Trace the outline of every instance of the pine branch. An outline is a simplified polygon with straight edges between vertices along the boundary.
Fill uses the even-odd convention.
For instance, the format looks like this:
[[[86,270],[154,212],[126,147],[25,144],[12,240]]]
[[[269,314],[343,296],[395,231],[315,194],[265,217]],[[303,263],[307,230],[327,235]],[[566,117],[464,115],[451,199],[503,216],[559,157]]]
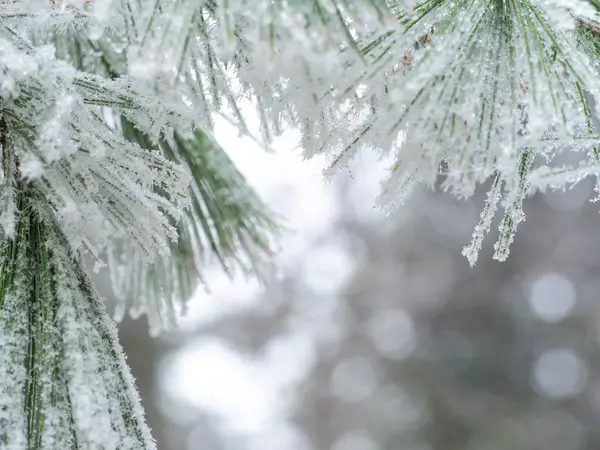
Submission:
[[[185,303],[191,297],[199,281],[209,284],[202,276],[204,269],[213,259],[231,276],[239,270],[265,281],[271,271],[272,245],[281,230],[274,220],[274,216],[248,185],[221,148],[199,127],[190,133],[182,129],[152,137],[139,128],[139,121],[128,120],[127,110],[113,106],[113,116],[125,138],[146,150],[160,151],[168,160],[184,167],[190,173],[192,182],[185,195],[190,201],[190,207],[184,211],[181,221],[171,218],[169,224],[177,230],[178,239],[169,242],[169,257],[157,255],[151,264],[140,264],[136,248],[126,245],[121,254],[111,255],[114,288],[123,301],[128,297],[135,299],[131,311],[134,316],[144,313],[148,313],[152,334],[172,325],[175,309],[185,309]],[[61,58],[87,73],[94,72],[106,78],[119,81],[123,78],[123,69],[127,64],[123,53],[114,54],[111,43],[104,39],[94,42],[83,33],[63,34],[52,36]],[[210,130],[212,119],[195,125]],[[165,197],[164,188],[156,186],[153,193]],[[125,310],[121,303],[117,316],[121,317]],[[107,100],[114,100],[114,95],[106,95]],[[139,103],[147,108],[145,101]]]
[[[499,172],[506,187],[527,184],[519,168],[522,154],[551,156],[551,151],[587,151],[587,146],[577,147],[581,137],[597,138],[585,96],[600,94],[597,2],[582,0],[563,5],[539,0],[463,0],[458,2],[427,0],[417,2],[410,8],[401,2],[340,2],[336,1],[249,3],[243,1],[194,3],[178,0],[157,2],[161,7],[150,12],[138,48],[135,36],[128,37],[140,61],[152,61],[153,73],[174,80],[207,110],[221,110],[225,102],[235,119],[237,98],[253,97],[261,119],[262,135],[266,142],[279,133],[283,124],[300,127],[306,156],[324,152],[332,155],[331,169],[344,166],[366,147],[386,152],[399,149],[386,187],[399,189],[382,193],[383,206],[389,211],[399,202],[397,195],[413,182],[425,182],[432,187],[440,174],[445,176],[443,188],[461,197],[470,195],[490,177]],[[503,193],[511,230],[501,241],[511,242],[521,207],[513,210],[512,192]],[[242,92],[236,99],[229,94],[238,82]],[[548,136],[555,136],[560,143],[548,144]],[[499,242],[503,255],[509,248]],[[168,54],[162,50],[168,47],[176,51]],[[238,119],[239,127],[244,129],[243,119]]]
[[[327,152],[333,169],[342,168],[365,147],[396,155],[380,199],[390,211],[416,181],[434,186],[442,175],[442,188],[462,198],[470,195],[491,176],[495,179],[466,255],[473,264],[499,205],[504,211],[494,258],[505,260],[519,223],[524,219],[524,199],[537,190],[568,187],[587,175],[600,178],[598,120],[591,98],[600,99],[599,0],[574,0],[568,3],[545,0],[423,0],[416,2],[373,0],[258,1],[254,0],[58,0],[35,3],[13,0],[0,4],[0,140],[3,176],[0,180],[0,220],[5,237],[0,254],[0,446],[23,450],[30,448],[154,448],[112,324],[108,320],[82,266],[81,255],[87,251],[98,258],[105,253],[114,272],[116,287],[137,297],[133,313],[149,313],[153,333],[172,320],[177,303],[189,296],[211,255],[226,271],[243,270],[264,273],[276,227],[270,215],[211,136],[214,113],[228,117],[244,133],[251,134],[240,105],[249,99],[256,107],[265,144],[289,127],[298,127],[306,157]],[[586,160],[573,167],[552,167],[554,156],[575,151]]]
[[[157,259],[151,265],[139,266],[134,249],[125,249],[122,258],[129,267],[123,273],[128,274],[126,278],[115,282],[122,294],[132,295],[134,299],[134,316],[144,313],[148,314],[152,334],[171,326],[174,321],[172,304],[177,304],[183,309],[199,280],[210,286],[210,281],[203,278],[204,269],[215,260],[229,276],[240,270],[265,282],[272,271],[273,242],[282,229],[274,220],[275,215],[263,204],[225,153],[212,139],[200,130],[186,136],[176,132],[171,139],[159,141],[158,146],[167,158],[185,166],[189,171],[193,180],[187,194],[191,200],[191,206],[185,210],[182,220],[173,224],[178,229],[178,240],[172,243],[170,257]],[[154,144],[128,121],[122,118],[121,127],[125,137],[149,149],[154,148]],[[150,305],[162,305],[153,309]]]
[[[116,330],[84,271],[81,258],[71,247],[43,194],[30,184],[17,182],[18,204],[16,234],[13,239],[5,240],[0,251],[0,363],[0,446],[14,449],[101,448],[154,449],[155,445],[145,424],[139,398],[116,337]],[[2,155],[10,154],[10,144],[2,133]]]

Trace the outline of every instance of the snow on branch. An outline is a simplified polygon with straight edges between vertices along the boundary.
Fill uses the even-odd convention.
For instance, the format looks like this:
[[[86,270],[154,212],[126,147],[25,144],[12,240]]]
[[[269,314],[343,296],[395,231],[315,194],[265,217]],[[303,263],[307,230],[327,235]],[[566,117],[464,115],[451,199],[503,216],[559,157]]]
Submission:
[[[561,151],[590,154],[589,170],[596,176],[597,118],[588,101],[600,93],[598,1],[502,0],[345,1],[319,0],[312,2],[249,0],[135,0],[119,1],[31,0],[3,2],[0,9],[1,114],[10,131],[13,159],[5,161],[5,182],[0,193],[4,208],[0,219],[10,236],[16,219],[13,183],[18,177],[35,183],[56,212],[73,246],[91,251],[97,257],[116,240],[127,237],[135,247],[132,252],[150,262],[169,255],[182,235],[190,248],[196,269],[204,258],[202,241],[213,233],[208,227],[198,235],[196,222],[211,223],[226,242],[208,245],[221,259],[241,236],[224,233],[208,204],[212,198],[198,198],[197,187],[215,171],[202,172],[191,166],[186,149],[207,152],[211,145],[197,136],[211,136],[213,114],[225,114],[244,132],[249,132],[240,104],[245,97],[253,99],[265,144],[289,126],[299,127],[306,157],[322,152],[331,156],[330,171],[342,168],[366,147],[395,154],[395,161],[382,188],[381,205],[391,212],[415,181],[433,186],[441,175],[443,189],[464,198],[491,177],[499,177],[503,191],[492,196],[505,211],[496,257],[504,260],[518,223],[523,220],[522,199],[536,182],[538,155],[550,160]],[[558,172],[553,175],[551,188],[572,184],[572,177]],[[246,252],[248,256],[267,246],[261,231]],[[469,253],[473,263],[482,236],[479,230]],[[255,226],[265,231],[273,227],[261,218]],[[186,233],[177,222],[183,216],[190,227]],[[246,215],[260,217],[259,211],[248,206]],[[125,133],[124,119],[134,128]]]
[[[494,258],[506,260],[518,225],[525,219],[525,197],[539,190],[568,188],[588,175],[600,179],[600,139],[594,99],[600,99],[600,0],[312,0],[2,0],[0,4],[0,220],[4,239],[0,244],[0,447],[18,450],[85,448],[151,449],[155,448],[113,327],[83,268],[82,254],[108,260],[114,285],[120,297],[133,297],[132,315],[147,313],[153,335],[172,324],[177,306],[183,307],[212,258],[229,274],[238,269],[260,275],[270,272],[268,262],[278,225],[212,137],[213,115],[224,115],[244,133],[250,133],[240,104],[249,98],[255,106],[265,144],[291,126],[301,130],[301,144],[308,158],[321,152],[330,156],[329,172],[345,167],[361,150],[372,149],[395,156],[379,200],[387,212],[393,210],[416,182],[440,186],[453,195],[466,198],[491,177],[493,181],[478,226],[463,253],[473,265],[497,210],[503,209]],[[553,166],[554,157],[574,152],[582,162],[572,166]]]
[[[312,2],[261,1],[202,1],[173,0],[152,2],[153,7],[129,13],[139,28],[127,38],[130,76],[158,76],[177,85],[203,111],[226,111],[244,131],[245,125],[236,105],[241,97],[253,98],[261,121],[262,135],[266,142],[288,125],[300,128],[306,157],[322,152],[331,155],[332,168],[343,167],[362,149],[373,148],[385,153],[394,150],[396,161],[383,187],[406,186],[409,180],[432,184],[442,174],[444,189],[462,197],[471,195],[479,185],[499,173],[505,187],[518,186],[531,175],[519,172],[522,154],[549,157],[559,152],[589,152],[589,141],[598,138],[587,99],[600,94],[600,57],[598,1],[510,0],[499,2],[483,0],[397,2],[320,0]],[[501,195],[508,211],[520,201],[512,188]],[[386,211],[399,202],[392,192],[381,193]],[[520,213],[512,218],[507,237],[513,235]],[[401,135],[406,137],[400,147],[395,143]]]

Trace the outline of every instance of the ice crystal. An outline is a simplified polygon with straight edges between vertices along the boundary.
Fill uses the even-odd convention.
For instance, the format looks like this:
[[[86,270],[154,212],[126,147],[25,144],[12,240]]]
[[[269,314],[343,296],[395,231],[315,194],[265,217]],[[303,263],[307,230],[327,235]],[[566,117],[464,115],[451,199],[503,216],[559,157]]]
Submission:
[[[130,48],[137,65],[153,60],[153,73],[181,81],[190,88],[190,96],[207,110],[219,108],[222,100],[231,102],[229,112],[242,128],[246,126],[235,108],[234,85],[227,73],[231,68],[245,95],[254,97],[265,141],[279,133],[284,123],[299,127],[306,157],[322,152],[331,155],[331,168],[342,168],[362,149],[373,148],[383,152],[394,151],[396,160],[382,188],[381,205],[390,212],[415,181],[433,186],[441,176],[443,189],[460,197],[471,196],[477,187],[493,177],[501,188],[497,204],[504,209],[494,258],[505,259],[518,223],[524,220],[522,197],[539,187],[531,181],[546,170],[553,172],[553,188],[572,183],[577,167],[560,170],[538,163],[539,156],[549,163],[558,152],[578,152],[590,155],[588,170],[593,171],[599,141],[589,100],[600,92],[600,36],[598,2],[591,0],[564,1],[548,0],[427,0],[418,2],[338,1],[297,2],[269,1],[188,2],[175,0],[159,4],[167,14],[145,11],[154,26],[145,30],[139,44]],[[474,264],[484,229],[488,230],[493,207],[476,233],[467,255]],[[177,37],[180,32],[189,37],[184,43]],[[164,52],[166,45],[175,51]]]
[[[82,269],[79,258],[68,243],[48,204],[40,199],[31,202],[29,213],[19,219],[16,238],[7,242],[2,250],[4,276],[0,298],[3,326],[0,330],[2,370],[0,374],[0,447],[14,449],[100,448],[153,449],[154,444],[144,421],[136,391],[117,340],[115,327]]]
[[[331,157],[326,173],[343,168],[364,148],[394,155],[379,201],[386,211],[393,211],[417,182],[439,187],[457,197],[468,197],[489,180],[493,181],[471,243],[462,251],[473,265],[498,209],[502,209],[494,258],[507,259],[518,226],[525,218],[526,196],[549,189],[564,189],[591,175],[600,180],[600,139],[594,99],[600,98],[600,29],[598,0],[355,0],[0,0],[0,222],[3,234],[0,285],[0,446],[18,450],[29,448],[153,448],[137,396],[117,342],[114,326],[107,318],[82,266],[82,256],[89,253],[100,265],[108,263],[116,293],[122,300],[116,316],[147,314],[153,335],[172,324],[177,306],[184,307],[206,265],[216,261],[229,273],[237,269],[264,275],[276,225],[212,136],[213,118],[217,113],[237,125],[241,133],[251,133],[240,103],[250,98],[260,120],[260,135],[266,144],[290,125],[299,129],[305,157],[323,153]],[[574,165],[556,165],[555,158],[565,152],[576,156]]]

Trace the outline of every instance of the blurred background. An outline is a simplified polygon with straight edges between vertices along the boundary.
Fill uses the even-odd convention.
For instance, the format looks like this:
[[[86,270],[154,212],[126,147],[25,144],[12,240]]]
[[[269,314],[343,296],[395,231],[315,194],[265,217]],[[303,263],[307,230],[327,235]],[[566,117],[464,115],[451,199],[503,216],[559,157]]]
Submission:
[[[420,189],[394,216],[386,217],[373,207],[387,164],[367,153],[347,172],[325,183],[321,171],[326,163],[321,158],[304,162],[293,148],[299,137],[290,131],[275,144],[276,152],[267,153],[224,123],[218,123],[217,138],[265,200],[284,218],[288,227],[274,280],[266,287],[241,278],[230,281],[217,270],[207,276],[210,292],[200,287],[179,330],[155,339],[149,337],[145,319],[120,323],[121,339],[138,384],[150,424],[160,450],[563,450],[600,449],[600,205],[592,203],[593,183],[582,182],[571,191],[534,197],[526,202],[527,221],[521,226],[508,261],[501,264],[491,259],[495,234],[488,236],[477,266],[470,268],[460,249],[468,243],[484,203],[485,191],[466,201]]]

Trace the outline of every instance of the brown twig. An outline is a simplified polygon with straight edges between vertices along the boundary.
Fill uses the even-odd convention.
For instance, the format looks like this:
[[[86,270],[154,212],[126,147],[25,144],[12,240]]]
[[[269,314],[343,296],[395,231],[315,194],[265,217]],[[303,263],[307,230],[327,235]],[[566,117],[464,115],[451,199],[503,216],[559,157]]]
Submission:
[[[594,37],[600,39],[600,26],[578,19],[577,22],[578,26],[579,26],[585,29],[591,33]]]

